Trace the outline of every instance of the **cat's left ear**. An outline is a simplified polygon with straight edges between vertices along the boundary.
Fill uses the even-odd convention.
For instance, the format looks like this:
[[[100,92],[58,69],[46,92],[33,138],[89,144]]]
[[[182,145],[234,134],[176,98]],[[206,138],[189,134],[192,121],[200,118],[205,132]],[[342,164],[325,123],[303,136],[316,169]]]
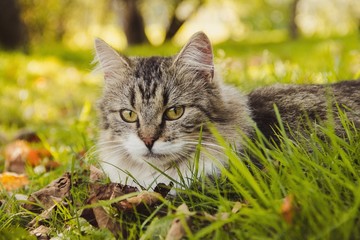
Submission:
[[[192,70],[201,73],[202,76],[206,78],[210,81],[213,79],[214,73],[214,68],[212,47],[209,39],[205,33],[201,32],[196,32],[190,39],[187,43],[182,49],[176,57],[172,65],[183,70],[186,69],[191,71]]]

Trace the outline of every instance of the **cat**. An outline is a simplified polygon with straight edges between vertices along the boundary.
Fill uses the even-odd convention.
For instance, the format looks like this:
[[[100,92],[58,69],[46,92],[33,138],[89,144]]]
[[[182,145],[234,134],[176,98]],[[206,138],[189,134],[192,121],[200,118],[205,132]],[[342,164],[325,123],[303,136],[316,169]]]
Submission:
[[[214,68],[212,46],[207,36],[202,32],[195,33],[176,56],[164,57],[127,57],[118,53],[100,38],[95,40],[95,58],[98,63],[98,67],[104,74],[104,89],[98,105],[100,114],[101,129],[98,144],[100,165],[111,181],[134,185],[144,189],[154,188],[158,182],[168,184],[170,181],[190,185],[193,178],[202,175],[218,174],[220,165],[226,166],[228,159],[217,142],[209,127],[209,123],[238,151],[243,151],[242,134],[251,137],[254,133],[254,126],[258,127],[268,139],[274,137],[277,122],[274,107],[276,105],[283,120],[289,128],[298,128],[298,119],[306,112],[311,120],[326,119],[327,89],[331,89],[337,102],[333,107],[346,105],[350,117],[359,128],[360,124],[360,81],[347,81],[330,85],[276,85],[257,89],[247,95],[240,93],[236,88],[223,84],[218,73]],[[197,150],[201,133],[201,148],[198,164],[200,171],[194,176],[193,164]],[[341,127],[337,130],[341,133]]]

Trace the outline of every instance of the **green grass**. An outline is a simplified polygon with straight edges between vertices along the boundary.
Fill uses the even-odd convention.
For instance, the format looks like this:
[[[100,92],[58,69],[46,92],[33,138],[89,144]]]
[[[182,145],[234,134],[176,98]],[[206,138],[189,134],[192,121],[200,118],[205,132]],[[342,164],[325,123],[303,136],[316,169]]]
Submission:
[[[237,156],[227,147],[225,151],[229,158],[230,168],[222,170],[222,176],[216,177],[212,182],[202,179],[191,188],[180,192],[176,199],[166,199],[153,215],[138,214],[120,215],[109,208],[110,213],[126,225],[130,239],[165,239],[167,228],[176,216],[175,209],[182,203],[186,203],[192,213],[185,227],[188,239],[360,239],[360,233],[360,159],[360,138],[358,130],[354,129],[344,116],[340,116],[348,133],[347,140],[337,137],[330,126],[319,130],[327,137],[325,142],[315,134],[292,141],[283,133],[280,144],[276,147],[266,147],[266,141],[259,132],[257,139],[245,141],[250,155],[255,156],[265,168],[261,171],[252,163],[249,156]],[[9,52],[0,52],[0,134],[0,143],[2,147],[22,128],[32,129],[38,133],[44,145],[62,165],[57,170],[39,174],[29,168],[27,172],[31,181],[29,186],[16,192],[27,195],[43,187],[66,171],[80,172],[82,168],[78,155],[83,150],[92,152],[97,134],[96,98],[101,94],[102,77],[91,75],[92,50],[79,52],[59,46],[36,47],[31,55]],[[360,78],[360,55],[358,35],[331,39],[303,39],[298,41],[264,44],[228,42],[214,47],[216,61],[224,71],[224,80],[235,85],[242,91],[247,92],[257,87],[277,83],[321,83]],[[55,216],[47,220],[47,225],[51,227],[53,237],[60,233],[67,239],[109,239],[113,235],[108,231],[94,228],[83,219],[78,217],[84,205],[86,194],[86,185],[80,185],[73,193],[74,202],[68,208],[59,207]],[[30,239],[30,235],[24,230],[34,214],[24,210],[14,195],[1,191],[0,198],[7,201],[0,208],[0,239],[5,239],[9,236],[20,239]],[[179,48],[169,44],[159,48],[144,46],[127,49],[126,54],[147,55],[173,55]],[[290,211],[293,216],[291,221],[285,219],[282,210],[284,198],[293,198]],[[241,208],[234,214],[232,210],[237,201],[241,203]],[[0,171],[4,168],[4,157],[0,156]],[[111,203],[104,201],[101,205],[109,207]],[[219,135],[219,144],[225,144]],[[184,220],[185,216],[180,214],[180,218]]]

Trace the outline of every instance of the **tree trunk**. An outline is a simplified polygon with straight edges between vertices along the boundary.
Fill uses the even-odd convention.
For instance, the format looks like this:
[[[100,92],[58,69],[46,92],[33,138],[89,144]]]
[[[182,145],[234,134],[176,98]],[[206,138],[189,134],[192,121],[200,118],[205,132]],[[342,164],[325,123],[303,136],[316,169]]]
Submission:
[[[25,25],[21,18],[21,13],[20,8],[16,0],[0,0],[0,46],[8,50],[22,48],[23,50],[27,49],[28,38]]]
[[[290,38],[293,39],[293,40],[298,38],[299,36],[299,30],[298,26],[296,22],[297,11],[297,7],[299,0],[295,0],[291,3],[290,10],[290,17],[289,30]]]
[[[174,12],[171,18],[169,27],[168,28],[166,33],[165,40],[168,41],[172,39],[185,22],[198,11],[199,8],[203,5],[204,1],[205,0],[199,0],[194,7],[190,14],[184,19],[180,19],[176,16],[175,11],[176,13],[176,8],[179,6],[182,1],[178,1],[175,3]]]
[[[139,9],[138,8],[138,1],[136,0],[119,0],[122,2],[122,6],[124,6],[124,11],[121,13],[118,12],[118,17],[121,17],[122,19],[124,31],[127,39],[128,45],[132,45],[136,44],[147,43],[148,41],[145,33],[144,22],[141,14]]]

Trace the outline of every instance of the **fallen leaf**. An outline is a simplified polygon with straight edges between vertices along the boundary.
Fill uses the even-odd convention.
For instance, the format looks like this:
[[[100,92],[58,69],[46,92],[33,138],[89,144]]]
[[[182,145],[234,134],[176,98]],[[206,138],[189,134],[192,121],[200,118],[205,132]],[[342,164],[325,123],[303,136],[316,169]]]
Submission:
[[[49,240],[50,238],[50,233],[51,229],[43,225],[40,225],[40,226],[30,231],[30,234],[35,236],[38,238],[36,239],[43,240]]]
[[[121,231],[121,227],[119,223],[114,220],[104,209],[103,207],[94,207],[92,210],[97,227],[101,229],[107,229],[111,231],[115,237],[118,237],[120,232],[122,233],[122,236],[125,237],[126,233],[122,231]],[[92,204],[97,203],[98,201],[98,199],[94,198],[89,202]]]
[[[130,205],[131,209],[133,207],[139,206],[141,204],[149,205],[149,206],[153,205],[158,202],[161,197],[162,197],[160,193],[153,192],[141,191],[138,196],[131,197],[125,200],[119,202],[119,203],[121,206],[124,202],[124,206],[127,206],[123,209],[126,210]]]
[[[25,173],[25,168],[27,157],[30,151],[30,147],[28,143],[22,140],[18,140],[14,142],[9,144],[5,147],[5,171],[19,173],[19,174],[24,173]]]
[[[29,151],[26,157],[26,162],[29,163],[30,166],[35,166],[39,165],[41,161],[41,157],[40,156],[39,151],[38,151],[34,149],[29,149]]]
[[[295,210],[294,203],[294,197],[291,193],[290,195],[287,195],[283,200],[283,202],[281,206],[281,214],[284,219],[288,224],[292,224]]]
[[[5,172],[1,174],[0,175],[0,183],[2,187],[3,188],[7,191],[12,191],[23,187],[28,185],[29,183],[28,177],[23,174],[19,174],[10,172]]]
[[[91,194],[89,198],[90,200],[94,195],[99,200],[110,200],[123,195],[134,192],[138,192],[138,190],[136,187],[132,187],[127,185],[123,185],[118,183],[110,183],[106,184],[96,183],[91,183],[89,184],[90,194]]]
[[[41,161],[46,158],[49,159],[52,157],[51,152],[44,148],[31,148],[26,158],[28,164],[33,167],[36,166],[40,165]],[[47,161],[50,162],[52,161]]]
[[[180,218],[175,218],[177,219],[174,219],[168,232],[165,239],[168,240],[179,240],[183,238],[186,234],[186,232],[183,226]]]
[[[194,213],[189,211],[188,206],[184,203],[182,204],[177,208],[176,213],[177,214],[183,214],[188,216],[196,214]]]
[[[167,196],[174,184],[173,185],[173,181],[172,183],[171,181],[169,185],[163,184],[165,183],[160,183],[154,188],[154,192],[159,193],[164,199]]]
[[[120,211],[125,212],[128,214],[141,212],[142,207],[146,206],[146,210],[154,209],[163,197],[165,197],[171,188],[171,185],[167,186],[163,184],[159,184],[155,189],[157,192],[149,192],[145,191],[139,192],[138,188],[127,185],[123,185],[118,183],[109,183],[105,184],[100,181],[104,176],[100,170],[90,165],[90,182],[88,185],[90,195],[86,202],[89,205],[93,205],[103,200],[111,200],[130,193],[138,193],[138,195],[111,204],[107,207],[113,207]],[[55,180],[44,188],[31,194],[23,207],[31,211],[40,213],[37,217],[32,220],[28,226],[35,227],[51,217],[52,214],[59,204],[66,207],[68,200],[71,200],[70,190],[72,185],[76,186],[77,182],[71,179],[71,173],[65,173],[63,176]],[[113,233],[115,237],[121,237],[126,238],[128,232],[124,230],[121,224],[117,221],[101,206],[97,206],[90,208],[85,208],[80,216],[87,220],[93,227],[109,229]],[[89,171],[84,171],[88,175]],[[181,207],[178,211],[181,212]]]
[[[137,192],[139,190],[135,187],[124,185],[118,183],[114,183],[102,184],[96,181],[100,180],[102,176],[102,172],[98,169],[92,166],[90,169],[90,181],[93,181],[89,184],[90,196],[86,202],[86,204],[93,204],[98,203],[99,200],[110,200],[123,195],[133,192]],[[118,237],[119,233],[121,233],[122,237],[126,237],[126,232],[122,231],[121,227],[118,222],[114,221],[112,217],[106,212],[104,208],[99,206],[100,207],[87,208],[82,211],[81,217],[87,220],[92,226],[99,228],[107,228],[112,232],[114,236]]]
[[[90,180],[91,182],[95,182],[101,179],[105,178],[105,176],[104,172],[92,165],[90,167]]]
[[[99,206],[98,207],[88,208],[83,210],[81,217],[87,220],[92,226],[102,229],[107,228],[112,232],[115,237],[118,237],[120,232],[122,235],[122,237],[126,237],[126,232],[122,231],[120,224],[113,219],[105,210],[103,207]],[[92,204],[98,203],[99,200],[110,200],[117,197],[124,195],[132,191],[138,191],[137,188],[129,188],[126,186],[117,183],[102,184],[94,182],[89,185],[90,192],[90,196],[86,203],[91,205]],[[95,167],[90,169],[90,173],[94,174],[89,178],[93,181],[98,180],[100,175]]]
[[[111,206],[116,208],[120,212],[125,212],[128,214],[141,212],[145,209],[148,210],[156,205],[168,190],[164,190],[166,185],[161,185],[156,188],[157,191],[162,191],[162,194],[158,192],[139,191],[136,187],[134,187],[117,183],[112,183],[104,184],[98,181],[99,180],[104,177],[102,171],[92,166],[90,168],[90,179],[91,183],[89,184],[90,196],[86,202],[88,204],[94,204],[101,200],[111,200],[130,193],[140,192],[138,195],[111,204]],[[128,233],[123,229],[119,222],[117,222],[107,213],[103,207],[97,206],[96,207],[84,209],[81,215],[86,220],[95,227],[100,228],[107,228],[116,236],[120,235],[125,239]],[[169,189],[172,188],[168,186],[165,188]]]
[[[47,159],[51,158],[51,153],[47,149],[43,148],[35,148],[30,145],[30,143],[24,140],[17,140],[5,146],[4,156],[5,154],[5,171],[20,173],[25,173],[25,169],[26,165],[33,167],[40,165],[43,159],[47,158]]]
[[[188,206],[184,203],[177,208],[176,213],[180,217],[176,217],[172,222],[169,231],[168,231],[165,239],[168,240],[179,240],[183,238],[186,234],[186,232],[183,224],[188,222],[190,218],[190,216],[196,214],[194,213],[189,211]]]
[[[58,202],[62,201],[64,198],[69,197],[71,185],[71,174],[67,172],[62,176],[53,181],[48,185],[44,188],[37,191],[31,194],[28,199],[28,203],[24,204],[23,207],[31,211],[36,212],[41,211],[41,209],[47,209],[51,207]]]
[[[47,161],[45,164],[45,167],[46,171],[50,171],[55,169],[59,167],[61,164],[58,162],[53,160],[49,160],[51,161]]]
[[[36,132],[29,130],[23,129],[18,132],[15,137],[15,140],[23,140],[27,142],[36,142],[34,143],[40,142],[40,138],[39,137],[36,133]]]

